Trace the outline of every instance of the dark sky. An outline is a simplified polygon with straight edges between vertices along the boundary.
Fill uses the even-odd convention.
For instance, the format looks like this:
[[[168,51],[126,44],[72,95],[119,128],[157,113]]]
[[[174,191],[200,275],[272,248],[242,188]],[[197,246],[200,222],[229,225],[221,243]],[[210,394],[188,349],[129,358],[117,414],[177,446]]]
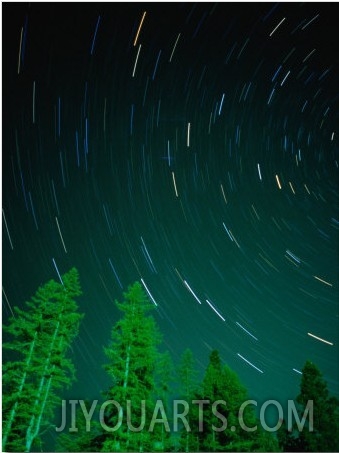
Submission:
[[[79,299],[80,310],[86,315],[71,353],[77,368],[78,384],[67,393],[74,398],[97,398],[110,382],[102,367],[106,360],[102,348],[109,343],[110,331],[120,315],[114,304],[129,284],[141,279],[159,307],[153,313],[175,362],[186,347],[192,348],[201,371],[205,369],[211,349],[218,348],[224,361],[237,372],[253,397],[260,401],[270,398],[284,401],[297,395],[301,369],[307,358],[317,363],[333,391],[338,396],[338,129],[338,31],[335,4],[313,3],[207,3],[103,3],[48,3],[3,4],[3,289],[3,317],[6,322],[12,306],[24,304],[41,284],[74,266],[79,269],[84,296]],[[137,32],[144,12],[146,12],[138,37]],[[309,333],[326,340],[329,344],[312,337]]]

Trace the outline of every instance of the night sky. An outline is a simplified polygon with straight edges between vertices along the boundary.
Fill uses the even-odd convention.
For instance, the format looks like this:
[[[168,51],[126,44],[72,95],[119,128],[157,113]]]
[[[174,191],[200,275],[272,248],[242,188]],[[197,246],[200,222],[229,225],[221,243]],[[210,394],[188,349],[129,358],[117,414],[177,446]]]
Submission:
[[[237,372],[255,400],[294,398],[299,392],[300,370],[307,359],[314,361],[323,372],[331,391],[339,397],[338,378],[338,37],[335,4],[299,3],[216,3],[4,4],[3,9],[3,318],[5,323],[14,305],[23,306],[40,285],[75,266],[79,271],[84,295],[77,301],[85,317],[71,353],[77,369],[78,383],[62,396],[85,399],[97,398],[111,383],[102,366],[106,361],[102,347],[109,344],[111,328],[121,315],[113,303],[133,281],[141,281],[157,306],[153,313],[164,337],[163,350],[169,349],[175,364],[186,347],[193,349],[201,374],[206,367],[211,349],[218,349],[224,362]]]

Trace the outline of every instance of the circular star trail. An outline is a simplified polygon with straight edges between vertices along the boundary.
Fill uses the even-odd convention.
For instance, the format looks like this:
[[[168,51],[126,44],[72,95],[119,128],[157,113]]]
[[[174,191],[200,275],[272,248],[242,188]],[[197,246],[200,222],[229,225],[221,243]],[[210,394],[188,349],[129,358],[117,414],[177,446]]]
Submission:
[[[14,305],[22,306],[41,284],[74,266],[79,269],[83,291],[79,304],[85,318],[71,353],[77,369],[78,384],[70,392],[74,398],[96,398],[110,383],[102,367],[105,362],[103,347],[109,343],[110,330],[120,315],[113,303],[132,282],[140,280],[156,307],[154,315],[175,362],[186,347],[191,347],[203,372],[211,349],[218,349],[224,361],[237,372],[253,398],[285,400],[298,395],[299,372],[307,358],[313,360],[323,372],[331,391],[338,394],[337,380],[338,334],[338,168],[337,25],[332,4],[157,3],[117,4],[4,4],[3,15],[3,310],[5,323]]]

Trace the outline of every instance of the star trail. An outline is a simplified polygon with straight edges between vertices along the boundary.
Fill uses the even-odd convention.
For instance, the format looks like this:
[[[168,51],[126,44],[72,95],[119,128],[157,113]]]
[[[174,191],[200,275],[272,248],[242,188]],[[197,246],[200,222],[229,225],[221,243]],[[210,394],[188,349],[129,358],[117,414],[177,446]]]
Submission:
[[[114,304],[131,282],[140,281],[154,304],[154,315],[164,337],[164,344],[176,362],[186,347],[191,348],[203,373],[211,349],[218,349],[224,361],[237,372],[253,397],[286,400],[297,395],[302,366],[308,358],[319,366],[333,393],[338,396],[338,100],[338,34],[333,5],[321,3],[132,3],[10,4],[3,4],[3,319],[5,323],[15,305],[22,307],[40,285],[52,278],[56,280],[72,266],[78,267],[83,293],[78,303],[85,317],[72,350],[78,381],[68,392],[72,398],[95,398],[110,382],[102,366],[105,362],[103,348],[109,341],[111,328],[120,315]]]

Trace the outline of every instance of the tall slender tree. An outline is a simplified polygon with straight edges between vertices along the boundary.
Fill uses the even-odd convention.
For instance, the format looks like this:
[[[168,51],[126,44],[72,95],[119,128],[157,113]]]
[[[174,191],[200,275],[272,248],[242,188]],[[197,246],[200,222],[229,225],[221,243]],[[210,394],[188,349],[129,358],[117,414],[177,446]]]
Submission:
[[[78,308],[74,298],[81,294],[78,271],[73,267],[69,272],[62,276],[62,284],[52,280],[40,287],[30,301],[26,302],[26,311],[15,307],[14,314],[8,325],[2,329],[13,338],[10,342],[4,343],[3,348],[10,351],[11,358],[3,364],[3,426],[2,449],[9,451],[30,451],[34,441],[38,440],[42,428],[46,426],[54,408],[59,402],[57,395],[58,390],[71,383],[74,378],[74,365],[67,355],[71,342],[78,332],[79,325],[82,315],[77,312]]]
[[[112,379],[112,385],[107,395],[111,400],[115,400],[121,407],[110,405],[105,412],[105,424],[111,428],[119,426],[119,420],[123,421],[118,429],[113,432],[106,432],[106,438],[103,447],[103,451],[145,451],[153,449],[152,434],[147,430],[154,407],[154,396],[156,392],[155,369],[159,355],[158,348],[161,338],[153,317],[148,314],[154,307],[139,282],[134,282],[123,295],[125,300],[121,303],[116,302],[117,307],[124,313],[123,318],[116,323],[112,330],[111,345],[104,350],[109,361],[105,368]],[[127,413],[127,401],[130,401],[130,418]],[[129,418],[130,426],[126,423]]]

